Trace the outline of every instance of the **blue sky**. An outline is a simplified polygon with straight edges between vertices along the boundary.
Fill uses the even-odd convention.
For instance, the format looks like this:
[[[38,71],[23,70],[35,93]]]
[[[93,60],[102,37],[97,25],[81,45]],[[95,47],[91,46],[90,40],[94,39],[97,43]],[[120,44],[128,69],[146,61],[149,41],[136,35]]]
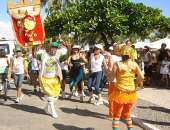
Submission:
[[[0,21],[9,21],[9,18],[7,13],[6,4],[6,0],[1,0],[0,3]]]
[[[3,37],[5,35],[10,36],[11,33],[12,35],[12,29],[10,25],[10,20],[8,14],[7,15],[6,2],[8,0],[0,0],[0,29],[1,27],[0,32],[0,38],[3,33]],[[148,6],[150,6],[156,8],[160,8],[162,10],[162,14],[168,17],[170,17],[170,0],[130,0],[130,1],[138,3],[141,2]],[[13,0],[16,1],[20,1],[18,0]],[[7,33],[10,32],[10,34]]]
[[[163,10],[163,15],[170,17],[170,0],[131,0],[129,1],[138,2],[136,3],[140,2],[144,3],[146,5],[151,6],[155,8],[161,8],[159,9]],[[6,7],[6,1],[8,0],[0,0],[0,21],[8,22],[9,21],[9,17],[6,10],[7,10]]]
[[[146,4],[144,5],[150,6],[156,8],[158,8],[162,10],[162,14],[168,17],[170,17],[170,0],[129,0],[136,3],[141,3],[139,2]]]

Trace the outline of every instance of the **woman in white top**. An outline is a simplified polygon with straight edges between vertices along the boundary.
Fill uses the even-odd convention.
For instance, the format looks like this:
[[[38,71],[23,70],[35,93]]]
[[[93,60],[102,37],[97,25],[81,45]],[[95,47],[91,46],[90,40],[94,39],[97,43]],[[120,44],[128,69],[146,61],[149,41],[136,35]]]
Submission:
[[[6,102],[7,98],[7,94],[6,96],[7,93],[7,91],[6,80],[8,71],[9,63],[8,57],[6,55],[5,49],[0,49],[0,95],[1,95],[3,91],[4,95],[4,99]]]
[[[101,53],[102,49],[103,51],[103,46],[101,44],[97,44],[96,46],[95,44],[94,53],[91,54],[90,59],[90,71],[91,73],[88,79],[88,88],[90,97],[89,101],[91,102],[95,100],[94,96],[93,95],[93,90],[92,88],[94,80],[95,80],[95,88],[99,98],[98,97],[98,102],[94,102],[98,104],[95,105],[99,105],[103,103],[102,98],[101,100],[100,88],[99,88],[102,76],[103,69],[102,68],[103,64],[106,68],[106,64],[104,58],[104,57]]]
[[[21,89],[24,77],[24,73],[27,77],[29,77],[28,74],[27,70],[24,69],[27,67],[24,67],[24,57],[23,59],[21,49],[22,48],[18,47],[16,49],[16,55],[11,60],[9,69],[8,78],[10,81],[11,74],[12,72],[13,76],[15,85],[17,90],[17,94],[16,103],[18,103],[22,100],[23,96],[22,91]]]

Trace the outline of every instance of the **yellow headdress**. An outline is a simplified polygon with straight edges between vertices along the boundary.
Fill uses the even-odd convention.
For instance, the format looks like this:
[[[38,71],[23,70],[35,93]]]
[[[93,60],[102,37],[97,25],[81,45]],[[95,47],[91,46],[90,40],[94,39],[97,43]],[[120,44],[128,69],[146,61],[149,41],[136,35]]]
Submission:
[[[128,55],[131,60],[136,60],[137,58],[137,51],[133,48],[129,46],[125,45],[121,48],[121,55]]]

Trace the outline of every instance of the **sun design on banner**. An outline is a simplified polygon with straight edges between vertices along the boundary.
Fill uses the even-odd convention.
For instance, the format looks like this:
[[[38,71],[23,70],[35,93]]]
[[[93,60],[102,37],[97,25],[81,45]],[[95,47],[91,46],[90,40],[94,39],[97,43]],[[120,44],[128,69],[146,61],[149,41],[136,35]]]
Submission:
[[[27,42],[33,42],[34,41],[34,37],[38,36],[37,35],[34,31],[35,25],[36,27],[36,22],[34,17],[28,15],[24,18],[23,22],[24,26],[24,31],[25,35],[24,33],[25,39]]]
[[[16,35],[16,38],[19,44],[23,47],[29,47],[35,45],[42,44],[42,43],[44,39],[44,31],[40,16],[40,0],[31,0],[33,1],[25,0],[21,0],[21,1],[16,3],[11,0],[8,0],[7,5],[9,15],[10,15],[14,31]]]

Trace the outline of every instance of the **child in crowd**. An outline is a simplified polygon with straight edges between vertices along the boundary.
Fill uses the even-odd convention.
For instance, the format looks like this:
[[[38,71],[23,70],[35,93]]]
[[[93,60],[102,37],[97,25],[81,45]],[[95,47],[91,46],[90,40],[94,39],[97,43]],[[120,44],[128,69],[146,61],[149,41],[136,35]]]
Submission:
[[[160,85],[162,85],[162,82],[165,82],[167,86],[168,84],[168,79],[169,69],[170,63],[167,58],[168,57],[164,57],[164,59],[161,63],[160,74],[161,74],[161,78]]]

